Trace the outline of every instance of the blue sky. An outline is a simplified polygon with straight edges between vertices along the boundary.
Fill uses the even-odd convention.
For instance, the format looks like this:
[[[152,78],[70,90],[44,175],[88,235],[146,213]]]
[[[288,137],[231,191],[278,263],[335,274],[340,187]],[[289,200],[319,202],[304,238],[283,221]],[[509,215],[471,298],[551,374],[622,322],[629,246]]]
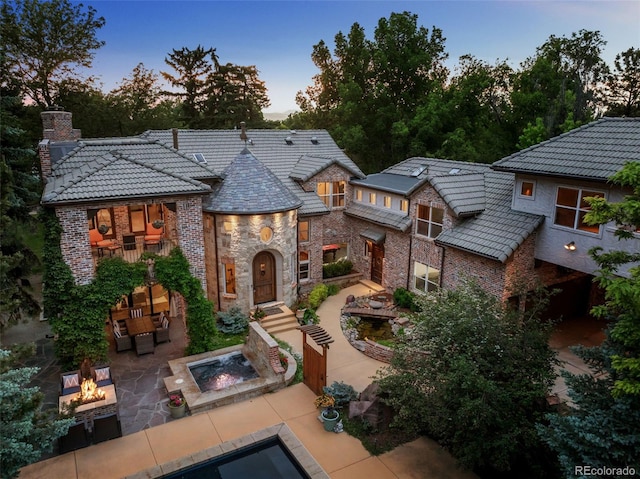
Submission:
[[[498,59],[507,59],[514,69],[551,35],[568,36],[581,29],[599,30],[608,43],[604,51],[604,59],[611,65],[616,54],[631,47],[640,48],[640,1],[469,1],[465,0],[433,1],[420,0],[408,1],[328,1],[241,1],[196,1],[118,0],[98,1],[84,0],[85,4],[92,5],[107,22],[97,36],[107,44],[96,52],[92,72],[99,77],[105,91],[113,90],[141,61],[149,70],[175,72],[163,62],[169,52],[183,47],[194,48],[198,45],[215,48],[221,62],[243,65],[256,65],[268,88],[271,105],[265,112],[281,112],[297,108],[294,94],[312,84],[312,76],[318,72],[311,60],[312,47],[322,39],[332,48],[334,36],[340,31],[347,33],[354,22],[360,23],[371,40],[378,20],[395,12],[408,11],[418,15],[418,23],[430,30],[435,26],[443,31],[449,67],[454,68],[460,55],[469,54],[493,64]]]

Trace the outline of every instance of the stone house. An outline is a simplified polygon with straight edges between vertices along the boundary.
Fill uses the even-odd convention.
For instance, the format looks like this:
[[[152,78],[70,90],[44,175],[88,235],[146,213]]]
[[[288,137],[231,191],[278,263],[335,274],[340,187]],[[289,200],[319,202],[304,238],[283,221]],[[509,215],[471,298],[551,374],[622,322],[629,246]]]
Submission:
[[[557,304],[575,304],[565,298],[585,298],[568,313],[581,313],[594,299],[590,279],[596,267],[586,253],[591,246],[621,247],[613,237],[614,225],[587,228],[580,220],[586,208],[581,198],[596,193],[616,201],[626,193],[606,181],[628,161],[640,161],[640,122],[636,119],[602,119],[488,165],[419,157],[407,159],[379,173],[366,176],[324,130],[183,130],[149,131],[137,137],[83,140],[72,127],[70,112],[43,112],[44,138],[39,147],[43,174],[47,178],[42,204],[54,208],[63,226],[62,252],[78,283],[90,282],[99,252],[89,244],[89,233],[104,223],[108,229],[104,236],[126,246],[120,253],[133,262],[144,249],[146,226],[157,218],[163,221],[164,240],[157,252],[164,254],[173,246],[180,246],[210,299],[223,311],[236,304],[246,311],[264,303],[279,302],[291,306],[301,293],[323,280],[323,264],[349,259],[363,279],[370,280],[391,291],[400,286],[417,292],[455,286],[470,276],[502,300],[518,301],[520,291],[540,279],[545,285],[561,285],[566,295],[557,297]],[[637,250],[637,240],[623,246]]]

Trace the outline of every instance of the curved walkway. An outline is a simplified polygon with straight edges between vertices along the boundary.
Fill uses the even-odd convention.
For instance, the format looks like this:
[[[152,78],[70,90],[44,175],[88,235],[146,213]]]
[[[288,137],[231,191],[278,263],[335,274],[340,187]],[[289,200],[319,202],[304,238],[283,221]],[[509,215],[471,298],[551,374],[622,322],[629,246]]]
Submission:
[[[158,425],[109,441],[45,460],[22,468],[20,479],[52,478],[56,477],[96,479],[156,477],[192,462],[205,460],[204,449],[241,441],[239,438],[263,429],[285,423],[332,479],[387,479],[412,478],[453,479],[474,478],[474,474],[458,469],[453,458],[434,442],[423,437],[379,456],[371,456],[356,439],[345,433],[336,434],[325,431],[317,418],[318,413],[313,404],[314,394],[302,383],[271,394]],[[361,391],[368,385],[378,369],[385,365],[365,356],[351,346],[343,336],[339,322],[340,311],[348,295],[361,296],[372,292],[368,286],[360,284],[343,290],[326,300],[318,310],[321,325],[335,340],[328,352],[328,385],[334,381],[342,381]],[[302,348],[302,335],[298,330],[277,335],[299,352]],[[321,474],[313,477],[327,477]]]

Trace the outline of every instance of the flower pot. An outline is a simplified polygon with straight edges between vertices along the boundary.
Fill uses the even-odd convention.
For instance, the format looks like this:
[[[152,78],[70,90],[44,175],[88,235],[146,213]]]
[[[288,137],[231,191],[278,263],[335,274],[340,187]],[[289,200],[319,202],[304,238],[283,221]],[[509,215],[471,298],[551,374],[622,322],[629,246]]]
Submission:
[[[323,423],[324,428],[326,431],[333,432],[336,425],[339,420],[339,413],[333,409],[332,416],[327,417],[328,411],[323,409],[321,416]]]
[[[170,404],[168,404],[169,411],[172,418],[180,418],[184,416],[186,411],[186,403],[183,402],[180,406],[173,406]]]

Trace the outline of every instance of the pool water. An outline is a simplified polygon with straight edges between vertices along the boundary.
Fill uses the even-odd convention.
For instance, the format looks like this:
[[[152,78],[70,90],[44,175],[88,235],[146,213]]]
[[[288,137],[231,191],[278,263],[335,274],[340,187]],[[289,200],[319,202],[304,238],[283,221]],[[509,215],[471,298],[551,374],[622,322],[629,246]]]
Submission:
[[[165,479],[240,479],[244,478],[251,479],[306,479],[310,477],[277,437],[271,438],[195,465],[161,477]]]
[[[202,392],[209,391],[218,391],[248,380],[258,378],[259,375],[250,362],[240,351],[220,356],[213,359],[209,359],[204,362],[188,365],[194,379]]]

